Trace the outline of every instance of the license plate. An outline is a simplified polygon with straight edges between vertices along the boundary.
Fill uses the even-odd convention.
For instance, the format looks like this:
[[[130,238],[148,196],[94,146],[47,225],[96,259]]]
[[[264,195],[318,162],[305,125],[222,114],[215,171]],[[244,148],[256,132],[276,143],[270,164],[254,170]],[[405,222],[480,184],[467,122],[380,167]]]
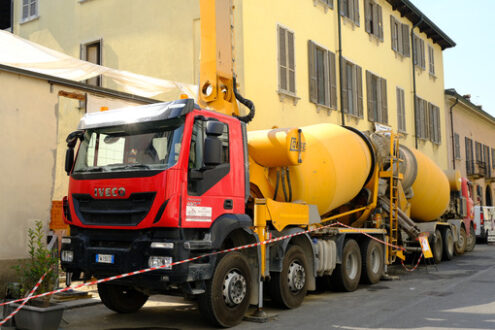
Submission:
[[[114,262],[114,255],[104,254],[96,254],[96,262],[98,263],[102,263],[113,264]]]

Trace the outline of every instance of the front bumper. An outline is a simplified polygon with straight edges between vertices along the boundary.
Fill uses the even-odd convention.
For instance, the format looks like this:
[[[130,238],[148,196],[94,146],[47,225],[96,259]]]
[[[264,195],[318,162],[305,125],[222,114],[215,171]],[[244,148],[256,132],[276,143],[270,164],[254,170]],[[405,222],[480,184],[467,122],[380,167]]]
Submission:
[[[73,255],[72,261],[61,261],[62,267],[66,272],[77,273],[84,273],[86,278],[93,276],[99,279],[149,268],[148,261],[150,256],[162,256],[171,257],[173,262],[179,261],[210,252],[211,242],[207,240],[193,240],[181,239],[178,229],[167,229],[139,231],[92,230],[75,228],[71,228],[70,244],[66,238],[63,243],[61,251],[72,251]],[[195,261],[173,266],[172,269],[161,269],[117,280],[120,284],[130,284],[148,289],[165,290],[173,286],[180,286],[189,282],[201,281],[210,279],[216,260],[216,256],[202,258]],[[173,248],[151,248],[151,242],[173,243]],[[97,262],[97,254],[113,256],[113,263]]]

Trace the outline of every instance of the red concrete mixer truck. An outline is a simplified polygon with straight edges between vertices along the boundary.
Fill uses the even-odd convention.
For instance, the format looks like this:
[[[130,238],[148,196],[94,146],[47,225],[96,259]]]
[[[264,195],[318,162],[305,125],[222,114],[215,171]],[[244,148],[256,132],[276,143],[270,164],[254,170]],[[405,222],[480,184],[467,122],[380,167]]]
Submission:
[[[247,124],[254,115],[254,104],[238,94],[231,66],[219,59],[231,58],[230,40],[218,39],[216,33],[222,21],[229,30],[228,19],[216,16],[229,11],[228,1],[201,1],[202,30],[202,48],[199,104],[189,99],[87,114],[82,119],[77,130],[67,137],[66,171],[70,177],[68,196],[64,199],[65,222],[70,225],[70,235],[62,240],[61,261],[69,279],[100,278],[157,266],[158,270],[99,284],[98,289],[101,300],[108,308],[121,313],[137,312],[152,294],[181,294],[198,300],[200,311],[214,324],[227,327],[240,323],[250,304],[262,307],[264,291],[283,308],[295,308],[301,304],[308,290],[314,290],[318,281],[339,290],[354,291],[360,282],[376,284],[386,272],[386,267],[404,254],[419,251],[418,236],[429,235],[435,260],[450,259],[455,252],[464,253],[468,227],[463,223],[468,197],[464,190],[464,183],[455,173],[448,176],[431,160],[419,151],[400,145],[397,135],[392,132],[361,132],[353,128],[330,124],[247,132]],[[248,115],[240,116],[237,101],[250,109]],[[220,254],[211,253],[248,245],[252,247]],[[189,262],[171,266],[174,262],[204,256]]]

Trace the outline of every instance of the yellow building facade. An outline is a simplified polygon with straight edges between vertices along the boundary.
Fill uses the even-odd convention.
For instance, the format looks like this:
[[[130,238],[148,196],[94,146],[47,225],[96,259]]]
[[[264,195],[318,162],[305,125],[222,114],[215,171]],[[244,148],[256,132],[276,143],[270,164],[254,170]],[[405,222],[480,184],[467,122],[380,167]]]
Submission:
[[[445,124],[444,80],[442,51],[456,44],[408,0],[234,0],[235,11],[232,23],[234,27],[235,66],[241,93],[255,103],[258,112],[248,129],[310,125],[321,121],[354,126],[361,130],[375,130],[375,123],[387,125],[403,133],[405,144],[422,150],[444,169],[448,168]],[[36,1],[34,12],[24,9],[23,1],[15,0],[14,5],[14,32],[20,36],[60,51],[114,68],[187,83],[197,83],[199,74],[200,23],[199,1],[195,0],[85,0]],[[109,82],[103,81],[103,86],[114,88]]]

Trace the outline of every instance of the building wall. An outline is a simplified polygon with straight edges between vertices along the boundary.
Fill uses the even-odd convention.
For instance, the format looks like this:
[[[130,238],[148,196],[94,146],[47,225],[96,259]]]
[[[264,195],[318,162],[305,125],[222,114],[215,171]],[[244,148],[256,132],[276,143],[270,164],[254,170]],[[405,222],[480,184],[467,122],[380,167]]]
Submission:
[[[143,1],[127,0],[85,1],[67,1],[59,0],[39,2],[39,18],[19,25],[21,1],[15,0],[15,32],[21,36],[76,57],[80,56],[80,44],[103,39],[103,65],[156,77],[196,84],[199,70],[199,2],[195,0]],[[333,0],[333,8],[329,8],[320,0],[255,0],[243,1],[235,0],[234,32],[236,61],[235,70],[239,74],[240,90],[244,96],[253,100],[258,109],[254,121],[249,125],[249,129],[291,126],[302,126],[322,122],[341,123],[341,112],[309,103],[308,39],[335,53],[338,67],[338,26],[337,1]],[[391,49],[391,26],[390,15],[411,29],[413,24],[383,0],[374,1],[382,7],[383,42],[365,32],[364,0],[359,0],[359,27],[346,18],[342,18],[342,54],[345,58],[362,67],[363,97],[363,119],[345,115],[345,123],[363,130],[373,129],[374,125],[367,119],[366,69],[387,80],[388,124],[397,129],[397,117],[396,86],[404,90],[406,120],[404,143],[409,146],[415,146],[414,129],[414,105],[411,57],[402,57]],[[443,88],[444,90],[442,52],[441,47],[416,29],[416,33],[425,41],[426,70],[416,69],[417,95],[440,108],[441,145],[419,139],[418,147],[444,168],[448,167],[445,143]],[[295,34],[295,58],[296,98],[289,98],[278,93],[278,64],[277,25],[290,29]],[[434,46],[436,76],[428,73],[428,45]],[[160,95],[158,99],[170,99],[176,95]],[[104,80],[104,86],[113,87],[110,82]],[[338,99],[336,108],[340,110],[340,95]],[[337,70],[337,92],[340,87]]]
[[[327,8],[318,1],[276,0],[268,2],[261,0],[243,1],[244,23],[244,45],[246,97],[253,99],[258,110],[250,129],[268,128],[274,125],[281,127],[290,126],[302,126],[322,122],[341,123],[341,112],[318,106],[309,101],[308,50],[308,39],[335,53],[338,67],[338,24],[336,2],[333,9]],[[363,130],[372,130],[374,126],[367,117],[366,69],[387,80],[388,124],[397,130],[397,115],[396,86],[404,89],[406,117],[406,131],[404,143],[414,148],[414,101],[411,57],[403,57],[392,50],[391,45],[390,15],[412,28],[412,23],[397,12],[386,1],[378,0],[377,3],[382,7],[383,41],[366,33],[364,26],[364,2],[359,0],[360,26],[356,25],[347,18],[342,18],[342,55],[348,60],[362,67],[363,97],[364,118],[360,119],[349,115],[345,115],[345,123]],[[416,69],[417,95],[440,108],[441,145],[437,145],[420,139],[417,146],[443,168],[447,168],[447,157],[445,143],[444,103],[443,99],[444,81],[442,51],[440,46],[415,28],[415,32],[425,41],[426,70]],[[278,24],[294,32],[295,52],[296,98],[280,97],[278,90],[278,69],[277,28]],[[429,75],[427,45],[433,46],[435,61],[435,76]],[[337,70],[337,91],[340,89]],[[340,109],[340,98],[338,94],[338,109]]]
[[[492,154],[495,149],[495,119],[489,115],[477,109],[466,99],[459,95],[459,102],[455,105],[456,96],[446,94],[445,99],[445,108],[447,109],[445,119],[447,123],[448,151],[449,168],[455,168],[461,171],[462,176],[466,177],[472,181],[474,186],[474,200],[477,205],[486,205],[491,206],[495,205],[495,168],[493,167]],[[478,142],[489,147],[490,153],[489,157],[490,159],[490,176],[478,178],[468,175],[466,167],[466,149],[465,138],[467,137],[473,141],[473,155],[476,160],[475,142]],[[452,132],[450,124],[450,113],[448,110],[455,104],[452,110],[453,125],[454,133],[459,134],[460,152],[460,160],[453,157],[454,151],[452,145]],[[491,190],[491,204],[486,199],[487,190]],[[477,193],[481,189],[481,194]]]

